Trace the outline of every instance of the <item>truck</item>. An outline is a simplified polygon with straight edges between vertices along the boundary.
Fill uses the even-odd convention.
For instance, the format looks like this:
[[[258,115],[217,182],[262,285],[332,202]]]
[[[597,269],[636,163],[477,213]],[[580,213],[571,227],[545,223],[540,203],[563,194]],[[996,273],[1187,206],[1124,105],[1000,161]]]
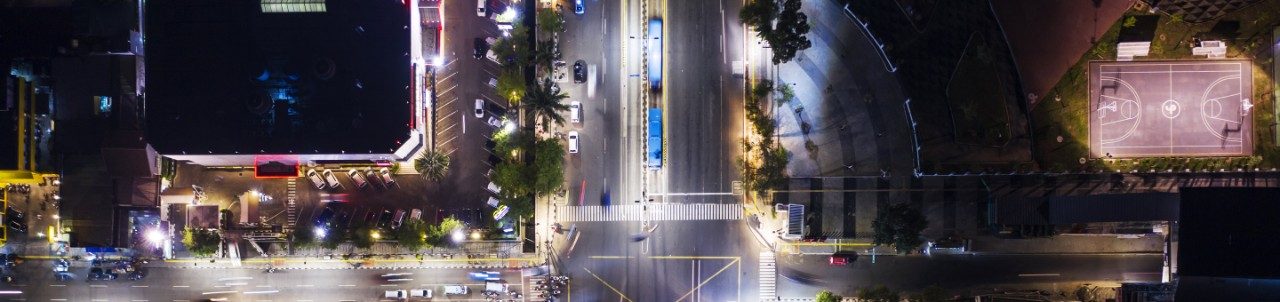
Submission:
[[[650,170],[657,170],[662,167],[663,155],[662,116],[661,109],[655,108],[651,108],[648,112],[648,137],[646,155],[646,164]]]
[[[662,23],[661,19],[654,18],[649,21],[648,30],[648,47],[647,51],[648,57],[647,68],[648,80],[650,84],[650,88],[655,91],[660,91],[662,83],[662,60],[663,56]]]

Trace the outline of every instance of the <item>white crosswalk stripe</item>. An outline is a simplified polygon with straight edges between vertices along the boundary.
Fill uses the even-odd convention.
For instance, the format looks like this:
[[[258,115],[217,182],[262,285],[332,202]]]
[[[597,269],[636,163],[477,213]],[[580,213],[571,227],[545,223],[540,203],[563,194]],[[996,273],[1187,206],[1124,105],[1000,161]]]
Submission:
[[[771,301],[777,299],[776,292],[776,267],[775,254],[772,252],[761,252],[759,258],[759,284],[760,286],[759,301]]]
[[[561,208],[557,211],[557,220],[565,222],[580,221],[640,221],[644,220],[655,221],[710,220],[738,220],[743,218],[743,210],[740,204],[719,204],[697,203],[689,204],[667,203],[655,203],[646,205],[635,204],[606,206],[568,206]]]

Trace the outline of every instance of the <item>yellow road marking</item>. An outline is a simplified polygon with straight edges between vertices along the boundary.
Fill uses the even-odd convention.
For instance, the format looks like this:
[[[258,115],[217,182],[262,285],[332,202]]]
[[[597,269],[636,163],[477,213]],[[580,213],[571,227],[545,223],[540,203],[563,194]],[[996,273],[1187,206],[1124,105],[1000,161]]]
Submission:
[[[673,260],[706,260],[710,259],[729,260],[740,260],[741,257],[727,256],[653,256],[652,259]]]
[[[588,258],[593,259],[632,259],[635,257],[631,256],[591,256]]]
[[[623,299],[627,301],[634,302],[634,301],[630,299],[624,294],[607,282],[605,281],[597,275],[592,272],[587,268],[583,267],[583,269],[607,287],[619,295]]]
[[[685,294],[676,300],[676,302],[682,301],[686,298],[690,296],[693,292],[699,289],[712,280],[731,266],[735,265],[740,263],[740,259],[737,259],[723,267],[711,276],[707,278],[704,278],[704,280]]]
[[[785,242],[780,245],[787,246],[824,246],[847,247],[869,247],[874,245],[871,243],[834,243],[812,242]]]

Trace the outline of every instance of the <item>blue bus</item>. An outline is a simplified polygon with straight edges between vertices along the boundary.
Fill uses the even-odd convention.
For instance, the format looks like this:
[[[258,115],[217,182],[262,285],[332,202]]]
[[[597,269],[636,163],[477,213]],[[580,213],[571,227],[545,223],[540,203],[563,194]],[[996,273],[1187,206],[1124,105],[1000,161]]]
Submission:
[[[662,20],[655,18],[649,21],[648,34],[650,38],[647,52],[649,57],[647,64],[648,79],[652,90],[660,90],[662,83],[662,55],[663,51],[662,44]]]
[[[662,125],[662,114],[661,109],[654,108],[648,110],[648,139],[646,157],[647,155],[647,165],[650,170],[657,170],[662,167],[663,155],[662,144],[663,146]]]

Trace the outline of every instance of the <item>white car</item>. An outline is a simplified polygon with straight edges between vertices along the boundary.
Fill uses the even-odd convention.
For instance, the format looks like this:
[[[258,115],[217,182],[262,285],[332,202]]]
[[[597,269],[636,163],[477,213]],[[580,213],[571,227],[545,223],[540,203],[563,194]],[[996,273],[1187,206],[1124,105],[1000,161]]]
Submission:
[[[477,0],[478,3],[477,8],[477,15],[480,17],[486,17],[487,9],[486,4],[486,0]]]
[[[464,285],[446,285],[443,286],[445,295],[464,295],[469,294],[469,288]]]
[[[324,180],[320,177],[319,173],[312,169],[307,172],[307,177],[314,185],[317,189],[324,190],[325,186]]]
[[[498,81],[496,78],[492,78],[486,83],[491,87],[496,88]]]
[[[475,102],[475,116],[478,118],[483,118],[484,116],[484,100],[482,99],[476,99]]]
[[[579,150],[579,135],[577,131],[570,131],[568,135],[568,152],[572,154],[577,154]]]
[[[499,194],[501,191],[501,187],[497,186],[495,183],[491,181],[487,186],[486,189],[491,192],[495,194]]]
[[[327,184],[332,188],[338,189],[342,187],[341,183],[338,180],[331,170],[325,170],[322,174]]]
[[[494,50],[490,49],[491,50],[488,50],[485,56],[490,60],[496,63],[501,64]]]
[[[569,106],[570,108],[570,118],[572,123],[581,123],[581,117],[582,113],[581,104],[579,101],[572,101]]]
[[[348,175],[356,185],[358,189],[363,189],[367,187],[368,183],[365,177],[355,169],[351,169],[348,171]]]
[[[392,177],[391,173],[388,168],[382,168],[379,170],[379,174],[381,178],[381,179],[387,186],[391,186],[395,184],[395,180]]]
[[[492,116],[488,118],[487,123],[489,125],[496,128],[500,128],[502,126],[502,122],[498,119],[495,117],[492,117]]]
[[[385,298],[404,299],[408,298],[408,292],[404,290],[386,290],[384,296]]]
[[[432,290],[428,289],[410,289],[409,292],[409,296],[411,297],[432,298]]]

